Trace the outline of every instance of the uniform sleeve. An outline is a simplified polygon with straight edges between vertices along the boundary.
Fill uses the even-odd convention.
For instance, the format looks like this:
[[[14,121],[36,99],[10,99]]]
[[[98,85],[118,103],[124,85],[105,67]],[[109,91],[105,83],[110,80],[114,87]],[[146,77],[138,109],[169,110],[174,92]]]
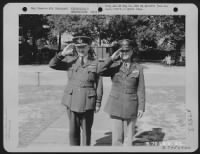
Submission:
[[[74,61],[69,61],[71,62],[65,61],[62,60],[65,58],[65,57],[61,55],[61,52],[60,52],[54,56],[50,61],[49,63],[49,67],[57,70],[65,70],[65,71],[69,69],[72,65]]]
[[[138,97],[139,107],[138,109],[142,111],[145,111],[145,83],[144,79],[143,68],[140,68],[139,75],[139,79],[138,83],[139,81],[138,86],[137,93]]]
[[[98,77],[97,86],[97,95],[96,106],[99,106],[100,108],[101,105],[103,93],[103,81],[101,76]]]
[[[99,75],[104,76],[108,76],[106,77],[110,76],[114,76],[112,75],[117,71],[117,67],[112,67],[113,62],[111,58],[109,56],[109,58],[105,60],[105,62],[101,64],[97,72],[98,72]]]

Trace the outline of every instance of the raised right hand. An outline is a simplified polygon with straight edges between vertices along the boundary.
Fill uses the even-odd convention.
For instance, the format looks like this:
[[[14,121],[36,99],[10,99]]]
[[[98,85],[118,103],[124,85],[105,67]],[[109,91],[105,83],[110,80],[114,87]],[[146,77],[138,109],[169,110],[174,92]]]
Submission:
[[[74,44],[72,43],[68,45],[63,49],[64,50],[60,53],[64,56],[71,55],[73,55],[73,49],[74,51],[73,47],[74,49]]]
[[[118,59],[120,55],[121,48],[119,49],[112,54],[111,59],[114,61]]]

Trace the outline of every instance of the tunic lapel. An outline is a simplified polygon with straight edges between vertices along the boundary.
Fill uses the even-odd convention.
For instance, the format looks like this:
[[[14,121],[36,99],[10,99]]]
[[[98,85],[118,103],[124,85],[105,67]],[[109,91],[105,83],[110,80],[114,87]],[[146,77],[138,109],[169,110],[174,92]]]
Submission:
[[[73,68],[76,72],[77,71],[81,64],[80,63],[80,59],[79,61],[77,57],[75,64],[74,62]]]
[[[123,62],[122,62],[120,67],[120,71],[122,71],[125,75],[127,72],[127,71],[124,66]]]
[[[90,66],[91,60],[88,59],[87,62],[81,67],[87,67],[89,64]]]
[[[131,63],[129,70],[127,71],[127,75],[131,74],[133,70],[137,69],[136,68],[136,64],[135,63]]]

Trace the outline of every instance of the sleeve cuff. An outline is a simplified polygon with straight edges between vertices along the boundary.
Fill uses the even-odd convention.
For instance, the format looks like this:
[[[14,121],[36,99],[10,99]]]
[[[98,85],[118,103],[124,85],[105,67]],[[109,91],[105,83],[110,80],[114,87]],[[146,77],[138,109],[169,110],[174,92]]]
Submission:
[[[96,103],[96,107],[101,107],[101,101],[97,100]]]

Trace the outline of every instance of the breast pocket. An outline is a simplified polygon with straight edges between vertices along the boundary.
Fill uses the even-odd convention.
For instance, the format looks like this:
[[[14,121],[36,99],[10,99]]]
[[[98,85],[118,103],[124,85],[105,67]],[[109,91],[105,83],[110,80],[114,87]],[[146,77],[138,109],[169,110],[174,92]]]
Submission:
[[[116,73],[114,76],[113,74],[112,80],[115,82],[120,82],[122,79],[122,74],[123,73],[120,72]]]
[[[89,66],[88,71],[88,81],[95,81],[97,73],[96,72],[96,67],[92,67],[90,68]]]
[[[139,71],[134,71],[128,76],[131,78],[138,78],[139,76]]]

